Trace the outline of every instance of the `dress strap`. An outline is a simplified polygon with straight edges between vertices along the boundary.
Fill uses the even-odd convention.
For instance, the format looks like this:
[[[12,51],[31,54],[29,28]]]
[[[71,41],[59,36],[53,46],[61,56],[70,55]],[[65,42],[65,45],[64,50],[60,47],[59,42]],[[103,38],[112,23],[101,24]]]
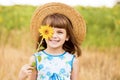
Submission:
[[[73,55],[71,62],[71,70],[73,68],[74,58],[75,60],[75,55]]]

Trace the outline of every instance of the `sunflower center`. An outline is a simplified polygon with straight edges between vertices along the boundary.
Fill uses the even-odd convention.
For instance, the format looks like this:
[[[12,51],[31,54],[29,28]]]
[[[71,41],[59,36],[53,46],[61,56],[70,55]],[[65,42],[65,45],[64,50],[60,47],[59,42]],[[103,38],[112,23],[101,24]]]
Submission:
[[[48,30],[45,30],[45,33],[46,35],[50,33],[49,32]]]

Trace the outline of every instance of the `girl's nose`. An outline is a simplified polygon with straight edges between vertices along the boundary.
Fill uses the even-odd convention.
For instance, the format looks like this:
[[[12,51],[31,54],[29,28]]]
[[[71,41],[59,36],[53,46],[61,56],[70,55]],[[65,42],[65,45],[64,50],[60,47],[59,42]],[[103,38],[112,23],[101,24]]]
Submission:
[[[52,37],[55,38],[57,37],[57,33],[55,32],[54,32]]]

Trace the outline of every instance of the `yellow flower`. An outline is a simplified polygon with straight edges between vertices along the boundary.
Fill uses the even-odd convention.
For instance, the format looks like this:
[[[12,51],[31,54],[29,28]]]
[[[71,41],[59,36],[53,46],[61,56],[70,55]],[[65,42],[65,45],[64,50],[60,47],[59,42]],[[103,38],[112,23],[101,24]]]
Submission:
[[[52,37],[54,31],[52,27],[48,26],[41,26],[39,30],[40,34],[40,37],[41,35],[44,39],[48,39]]]

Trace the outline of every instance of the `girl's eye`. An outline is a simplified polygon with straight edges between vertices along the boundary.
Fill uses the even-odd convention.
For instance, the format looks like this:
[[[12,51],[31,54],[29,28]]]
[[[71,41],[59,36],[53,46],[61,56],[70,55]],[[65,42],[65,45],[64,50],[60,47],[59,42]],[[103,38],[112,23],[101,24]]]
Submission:
[[[59,34],[60,34],[64,33],[61,31],[56,32]]]

